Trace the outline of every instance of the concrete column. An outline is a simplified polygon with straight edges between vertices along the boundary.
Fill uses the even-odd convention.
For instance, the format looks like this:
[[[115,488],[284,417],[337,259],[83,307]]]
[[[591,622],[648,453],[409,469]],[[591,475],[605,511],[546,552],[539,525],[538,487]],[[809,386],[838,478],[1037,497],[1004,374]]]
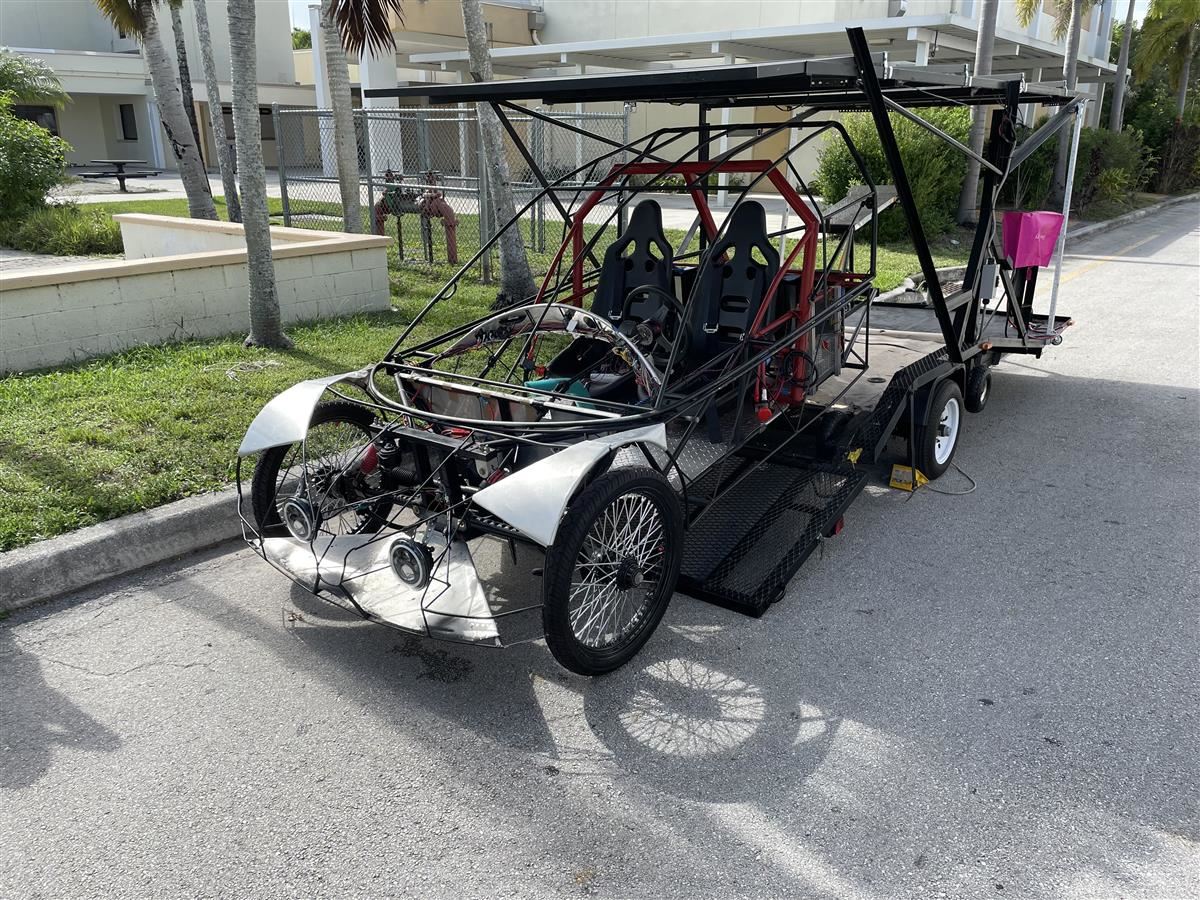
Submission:
[[[1087,116],[1087,126],[1093,128],[1099,128],[1101,124],[1101,118],[1106,84],[1102,82],[1100,82],[1089,88],[1089,92],[1094,91],[1094,102],[1090,104]]]
[[[583,138],[581,134],[575,133],[575,169],[577,170],[582,166],[584,161],[583,148]],[[578,116],[582,116],[584,109],[584,104],[578,102],[575,106],[575,112]],[[586,75],[586,65],[581,64],[576,66],[576,74],[581,75]],[[573,124],[577,129],[583,129],[583,123],[581,118],[577,118]],[[575,180],[582,182],[586,173],[581,172],[576,175]]]
[[[149,95],[146,99],[146,110],[149,128],[149,137],[154,168],[163,169],[166,165],[163,140],[161,118],[156,100]]]
[[[719,188],[717,194],[716,207],[725,208],[728,204],[728,173],[721,173],[718,177]],[[731,108],[727,106],[721,110],[721,124],[723,128],[729,126],[731,121]],[[723,155],[728,151],[729,139],[727,133],[719,139],[719,154]],[[736,60],[732,54],[726,54],[723,59],[724,65],[728,67],[734,65]]]
[[[403,123],[398,117],[390,117],[384,114],[377,117],[367,116],[368,139],[370,146],[371,167],[374,173],[381,174],[390,168],[398,174],[405,173]],[[393,88],[398,87],[398,76],[394,52],[384,50],[382,55],[365,54],[359,63],[360,85],[364,93],[363,108],[371,110],[398,110],[398,98],[371,98],[364,95],[367,90]],[[409,136],[415,140],[415,131]]]
[[[468,177],[469,170],[469,140],[468,125],[466,118],[475,111],[475,106],[461,103],[457,107],[459,118],[458,128],[459,142],[459,175],[464,179]],[[466,73],[459,71],[458,80],[460,84],[465,82]]]
[[[915,63],[919,66],[928,66],[930,59],[929,54],[930,46],[927,41],[917,41],[915,51]]]
[[[309,12],[313,68],[317,108],[321,110],[331,110],[331,104],[324,56],[323,31],[321,27],[319,5],[309,5]],[[336,153],[334,135],[334,124],[331,116],[318,117],[319,145],[323,175],[327,177],[337,177]]]

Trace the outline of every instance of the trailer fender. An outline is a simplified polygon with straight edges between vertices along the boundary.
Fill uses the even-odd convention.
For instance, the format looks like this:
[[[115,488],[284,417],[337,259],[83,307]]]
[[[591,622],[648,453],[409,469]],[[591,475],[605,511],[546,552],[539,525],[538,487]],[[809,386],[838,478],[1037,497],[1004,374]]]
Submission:
[[[245,434],[238,451],[238,456],[242,457],[274,447],[299,442],[306,437],[314,409],[327,388],[340,382],[362,382],[369,376],[366,369],[303,381],[289,388],[270,400],[256,416]]]
[[[474,502],[544,547],[548,547],[554,542],[560,522],[568,504],[601,461],[620,448],[638,444],[650,444],[666,450],[666,425],[658,424],[580,442],[515,472],[476,493],[472,498]]]

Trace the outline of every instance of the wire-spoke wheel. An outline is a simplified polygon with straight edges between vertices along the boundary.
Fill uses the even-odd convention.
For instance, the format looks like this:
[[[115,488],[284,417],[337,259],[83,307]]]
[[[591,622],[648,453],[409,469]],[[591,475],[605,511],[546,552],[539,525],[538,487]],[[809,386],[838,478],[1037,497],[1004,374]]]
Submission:
[[[671,598],[678,575],[682,537],[682,518],[674,491],[663,476],[650,468],[622,468],[602,474],[570,504],[554,544],[548,549],[545,571],[543,622],[548,644],[559,663],[580,674],[593,675],[614,670],[631,658],[653,633]]]
[[[372,486],[361,470],[366,450],[372,439],[371,424],[374,418],[372,410],[344,402],[329,402],[316,406],[304,442],[272,448],[263,453],[255,468],[252,484],[252,504],[260,533],[265,536],[290,534],[309,541],[321,531],[336,536],[376,530],[384,524],[392,505],[390,496],[372,498],[379,486]]]

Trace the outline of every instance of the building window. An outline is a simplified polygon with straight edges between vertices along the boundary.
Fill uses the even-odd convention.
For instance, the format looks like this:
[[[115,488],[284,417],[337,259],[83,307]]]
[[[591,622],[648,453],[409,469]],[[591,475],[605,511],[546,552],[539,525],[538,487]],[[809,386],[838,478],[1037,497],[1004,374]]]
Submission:
[[[133,104],[119,104],[119,110],[120,122],[122,134],[122,139],[126,141],[137,141],[138,138],[135,113]]]
[[[118,25],[117,30],[119,39],[123,40],[127,39],[127,34],[123,27],[119,26]]]
[[[15,116],[35,123],[55,135],[59,135],[55,109],[48,106],[14,105],[11,110]]]

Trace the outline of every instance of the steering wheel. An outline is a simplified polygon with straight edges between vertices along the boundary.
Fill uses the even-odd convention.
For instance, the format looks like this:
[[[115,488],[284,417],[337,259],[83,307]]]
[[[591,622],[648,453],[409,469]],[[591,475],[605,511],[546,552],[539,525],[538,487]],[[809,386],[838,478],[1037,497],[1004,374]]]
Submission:
[[[627,334],[640,349],[662,357],[669,357],[675,344],[680,343],[680,349],[675,358],[680,360],[686,357],[688,334],[684,327],[685,309],[682,303],[671,293],[657,286],[649,285],[634,288],[626,295],[620,316],[621,330]],[[666,302],[657,311],[645,319],[635,321],[630,317],[634,299],[641,299],[649,296],[654,296]],[[630,330],[626,331],[627,324],[631,324]]]

